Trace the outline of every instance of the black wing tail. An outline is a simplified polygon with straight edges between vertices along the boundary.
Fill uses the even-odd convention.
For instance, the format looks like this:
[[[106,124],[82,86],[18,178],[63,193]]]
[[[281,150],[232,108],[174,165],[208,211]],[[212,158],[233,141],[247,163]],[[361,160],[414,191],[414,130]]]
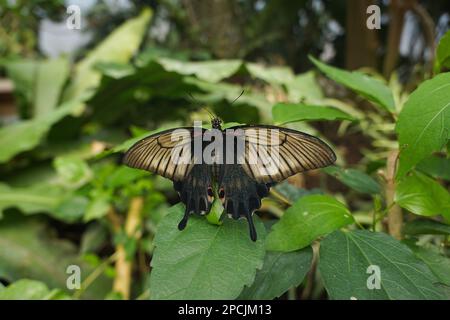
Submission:
[[[248,176],[243,168],[239,165],[230,164],[228,165],[224,165],[219,180],[219,196],[224,204],[225,210],[233,219],[238,219],[242,217],[246,218],[249,226],[250,237],[254,242],[258,238],[252,217],[254,210],[259,209],[261,205],[261,199],[267,196],[270,189],[270,185],[263,183],[259,183]]]

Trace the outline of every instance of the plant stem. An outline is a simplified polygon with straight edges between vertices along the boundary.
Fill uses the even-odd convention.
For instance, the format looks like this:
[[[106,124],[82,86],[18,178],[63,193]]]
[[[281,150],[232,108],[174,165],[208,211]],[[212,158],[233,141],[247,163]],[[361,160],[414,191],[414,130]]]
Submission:
[[[388,230],[390,235],[397,239],[402,239],[402,232],[403,218],[401,208],[394,202],[396,185],[395,180],[396,171],[398,155],[399,154],[398,149],[390,152],[387,160],[386,177],[386,191],[385,189],[386,202],[388,210]]]
[[[131,278],[133,261],[127,259],[127,256],[125,248],[123,244],[118,244],[116,247],[117,261],[116,259],[115,269],[116,273],[113,285],[113,291],[121,294],[124,300],[128,300],[130,296]],[[131,201],[129,211],[128,211],[125,223],[125,232],[128,237],[138,238],[136,231],[141,223],[141,213],[143,206],[143,197],[134,197]]]

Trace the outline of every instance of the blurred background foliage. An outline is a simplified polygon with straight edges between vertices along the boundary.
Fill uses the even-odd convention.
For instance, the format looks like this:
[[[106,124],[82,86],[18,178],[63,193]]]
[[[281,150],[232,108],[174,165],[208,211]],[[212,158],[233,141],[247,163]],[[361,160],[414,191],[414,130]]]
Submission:
[[[450,3],[446,1],[386,1],[354,0],[340,1],[222,0],[210,1],[188,0],[130,1],[125,0],[45,1],[0,0],[0,298],[64,298],[148,298],[155,235],[160,221],[179,200],[170,181],[149,173],[121,166],[121,153],[139,139],[156,130],[191,124],[195,120],[209,121],[209,115],[201,106],[207,105],[227,123],[278,124],[317,135],[332,145],[338,155],[336,166],[292,177],[278,186],[273,194],[263,202],[260,218],[267,223],[311,204],[299,201],[306,195],[334,194],[334,198],[316,198],[332,206],[338,198],[344,216],[351,211],[358,227],[386,232],[411,244],[423,261],[429,261],[440,282],[449,285],[448,237],[450,216],[448,150],[439,148],[405,170],[419,163],[409,182],[394,183],[396,155],[406,144],[399,143],[395,129],[399,115],[411,92],[423,81],[449,69],[450,44],[438,46],[440,39],[449,38]],[[228,291],[224,289],[218,297],[312,299],[339,298],[317,271],[317,238],[350,223],[344,219],[336,225],[294,245],[295,249],[308,248],[280,256],[268,250],[266,262],[281,261],[281,272],[303,265],[302,269],[279,288],[264,288],[266,272],[258,273],[252,285],[258,263]],[[370,30],[365,27],[367,6],[377,4],[381,9],[381,30]],[[80,290],[67,290],[67,265],[80,265],[83,276]],[[67,7],[72,4],[81,6],[81,30],[67,29]],[[280,240],[268,233],[268,247],[277,249]],[[154,289],[154,297],[166,298],[164,290]],[[186,297],[203,297],[201,293],[187,291]],[[423,199],[411,202],[411,194],[421,194]],[[156,283],[165,277],[162,271],[154,277]],[[420,223],[417,215],[432,217]],[[359,70],[364,73],[350,73],[340,69]],[[332,262],[319,270],[325,274]],[[434,191],[423,195],[431,185]],[[243,88],[246,92],[235,102]],[[160,256],[154,267],[162,264]],[[321,62],[341,68],[335,69]]]

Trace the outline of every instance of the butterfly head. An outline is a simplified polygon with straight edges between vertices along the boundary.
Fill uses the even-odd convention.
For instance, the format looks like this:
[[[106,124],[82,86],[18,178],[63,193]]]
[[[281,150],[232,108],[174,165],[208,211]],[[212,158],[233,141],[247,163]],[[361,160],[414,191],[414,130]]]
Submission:
[[[212,127],[213,129],[217,129],[221,130],[221,128],[222,120],[220,118],[216,117],[214,117],[211,121]]]

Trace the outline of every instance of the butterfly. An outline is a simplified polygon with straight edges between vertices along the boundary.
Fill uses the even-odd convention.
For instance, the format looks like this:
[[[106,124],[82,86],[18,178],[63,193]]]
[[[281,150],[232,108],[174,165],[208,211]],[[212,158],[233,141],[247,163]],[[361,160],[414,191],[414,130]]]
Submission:
[[[153,172],[173,181],[174,188],[179,194],[181,200],[185,205],[185,213],[178,225],[179,231],[184,229],[191,214],[203,215],[210,212],[214,198],[218,197],[222,203],[226,213],[234,219],[246,218],[249,226],[250,239],[256,241],[257,235],[252,216],[253,212],[261,207],[261,199],[267,196],[271,187],[275,184],[297,173],[328,166],[336,161],[336,156],[332,149],[324,142],[318,138],[296,130],[270,125],[242,125],[221,129],[222,121],[215,116],[211,121],[211,130],[198,127],[185,127],[166,130],[149,136],[137,142],[126,152],[123,162],[128,166]]]

